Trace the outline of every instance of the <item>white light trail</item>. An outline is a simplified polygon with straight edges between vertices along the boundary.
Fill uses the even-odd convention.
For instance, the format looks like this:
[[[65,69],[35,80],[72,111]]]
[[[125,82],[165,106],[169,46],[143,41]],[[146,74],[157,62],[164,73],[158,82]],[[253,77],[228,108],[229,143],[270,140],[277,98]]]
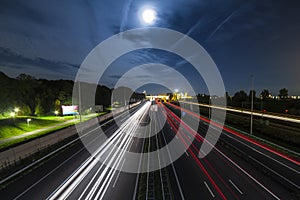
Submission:
[[[101,195],[100,200],[104,196],[116,172],[116,166],[120,165],[120,161],[124,160],[124,155],[131,142],[134,135],[139,124],[138,122],[149,108],[151,104],[150,102],[147,102],[135,113],[131,116],[115,131],[111,137],[107,140],[96,150],[94,154],[87,159],[71,176],[66,179],[64,183],[49,196],[48,199],[66,199],[76,188],[81,182],[95,166],[100,160],[94,158],[99,158],[109,151],[109,153],[105,160],[100,167],[83,192],[79,199],[81,199],[88,188],[95,179],[98,173],[103,169],[96,183],[89,192],[87,197],[84,199],[94,199],[93,197],[99,186],[101,183],[101,186],[96,195],[97,199]],[[106,161],[108,161],[108,166],[105,165]],[[114,145],[119,143],[119,146]],[[111,156],[109,155],[114,154]]]

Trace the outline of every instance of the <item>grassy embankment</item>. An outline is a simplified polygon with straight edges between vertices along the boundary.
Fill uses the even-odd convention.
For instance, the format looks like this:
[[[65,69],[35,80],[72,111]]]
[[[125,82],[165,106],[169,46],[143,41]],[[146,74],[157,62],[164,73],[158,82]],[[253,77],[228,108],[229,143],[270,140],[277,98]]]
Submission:
[[[0,150],[19,143],[24,142],[31,139],[65,128],[75,124],[79,122],[79,118],[74,118],[74,116],[49,116],[37,117],[19,116],[21,117],[10,118],[6,118],[0,119],[0,146]],[[105,112],[102,113],[84,116],[82,118],[83,121],[86,121],[97,116],[107,113]],[[37,131],[35,133],[22,137],[23,134],[33,131]],[[20,135],[20,138],[17,138],[10,140],[7,139],[15,137]],[[27,119],[31,119],[28,126]],[[1,141],[6,141],[2,143]]]

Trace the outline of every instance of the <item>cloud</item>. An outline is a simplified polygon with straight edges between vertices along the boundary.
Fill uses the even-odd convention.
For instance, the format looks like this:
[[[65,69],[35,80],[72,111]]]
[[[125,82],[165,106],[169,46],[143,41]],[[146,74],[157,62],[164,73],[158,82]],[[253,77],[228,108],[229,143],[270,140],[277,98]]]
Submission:
[[[9,49],[0,47],[0,71],[4,71],[11,76],[15,77],[21,73],[27,73],[39,78],[54,79],[59,79],[63,78],[70,79],[74,79],[76,73],[80,65],[73,64],[71,63],[55,61],[51,60],[47,60],[43,58],[36,58],[32,59],[19,54]]]

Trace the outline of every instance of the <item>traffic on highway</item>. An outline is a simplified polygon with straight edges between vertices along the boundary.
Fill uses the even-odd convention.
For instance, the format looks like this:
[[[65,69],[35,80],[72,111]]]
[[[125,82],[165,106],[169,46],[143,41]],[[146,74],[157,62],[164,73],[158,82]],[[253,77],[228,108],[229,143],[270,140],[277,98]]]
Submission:
[[[89,128],[85,137],[93,138],[89,144],[89,148],[95,149],[91,155],[80,141],[66,148],[52,157],[40,163],[31,170],[13,178],[9,184],[0,191],[1,195],[9,199],[199,199],[255,199],[295,199],[299,189],[300,172],[299,161],[254,140],[228,129],[224,129],[218,142],[211,152],[205,157],[201,156],[201,146],[205,139],[210,121],[205,118],[201,117],[198,130],[194,130],[188,125],[201,116],[170,103],[163,103],[159,101],[145,101],[127,113],[122,114],[117,117],[122,121],[120,128],[111,120],[95,128]],[[183,150],[180,157],[176,159],[176,153],[170,145],[174,139],[179,151]],[[135,161],[126,152],[133,152],[138,153],[139,159]],[[103,129],[108,139],[96,133],[99,128]],[[214,129],[221,129],[216,122],[212,122]],[[183,112],[187,113],[182,121],[179,115]],[[167,151],[158,151],[165,147]],[[133,174],[134,168],[138,171]]]

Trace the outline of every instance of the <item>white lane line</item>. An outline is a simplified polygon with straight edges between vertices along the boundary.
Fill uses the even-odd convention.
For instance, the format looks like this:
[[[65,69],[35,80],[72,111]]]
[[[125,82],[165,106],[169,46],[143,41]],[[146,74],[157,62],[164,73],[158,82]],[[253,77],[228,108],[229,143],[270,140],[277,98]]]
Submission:
[[[287,168],[298,174],[300,174],[300,172],[295,169],[294,168],[287,165],[279,161],[264,153],[257,149],[249,145],[242,141],[241,141],[238,139],[228,134],[229,133],[225,131],[224,133],[223,131],[223,135],[224,135],[238,142],[254,151],[270,159]],[[214,129],[217,130],[214,126],[210,127]]]
[[[109,186],[116,171],[117,170],[110,170],[106,168],[104,173],[101,174],[102,175],[103,174],[103,176],[99,178],[96,184],[93,188],[93,192],[89,194],[87,198],[85,199],[103,199],[104,196]],[[114,153],[114,156],[110,160],[108,164],[108,166],[112,166],[110,165],[114,162],[112,169],[115,169],[116,166],[119,166],[120,162],[123,157],[125,153],[127,148],[128,148],[129,144],[132,139],[137,128],[139,123],[129,123],[129,126],[126,125],[123,130],[128,129],[130,134],[126,134],[124,139],[122,140],[124,141],[122,145],[125,148],[121,148],[120,152],[122,153],[118,154],[118,151]],[[101,187],[100,188],[95,198],[93,198],[91,197],[95,195],[96,189],[102,181]],[[141,115],[139,113],[133,120],[133,121]],[[117,156],[117,157],[115,160],[114,157]],[[104,174],[105,175],[105,179],[104,178]],[[102,183],[103,178],[104,180]],[[105,173],[108,172],[108,174]],[[112,148],[112,150],[111,153],[113,150]]]
[[[205,180],[204,183],[210,193],[213,198],[215,198],[215,196],[211,189],[206,182]]]
[[[260,140],[261,141],[266,142],[272,145],[279,147],[279,148],[290,152],[299,156],[300,156],[300,155],[299,153],[292,150],[286,148],[277,144],[271,142],[267,140],[265,140],[261,138],[253,136],[251,137],[254,137]],[[188,103],[189,105],[189,103],[193,104],[195,103],[189,102],[180,101],[183,103]],[[263,114],[264,118],[266,115],[267,114]],[[299,123],[300,121],[299,119],[297,123]],[[243,113],[243,111],[238,111],[241,112]],[[248,113],[251,114],[251,112]],[[261,114],[258,115],[261,116]],[[206,124],[208,125],[207,122]],[[247,135],[249,135],[248,133]]]
[[[267,169],[272,172],[286,181],[300,190],[300,186],[299,186],[282,175],[278,173],[272,169],[262,163],[254,158],[250,156],[248,157],[253,160]]]
[[[19,198],[34,187],[50,175],[55,171],[66,163],[74,157],[85,149],[86,148],[82,148],[82,149],[74,154],[62,163],[56,167],[40,179],[29,187],[24,191],[14,198],[14,199],[18,199]]]
[[[150,169],[149,171],[150,167],[150,157],[149,153],[151,149],[150,150],[151,146],[151,126],[152,122],[151,124],[152,120],[149,125],[149,131],[150,129],[148,136],[148,145],[147,160],[147,177],[146,192],[146,199],[148,199],[149,191],[149,177]]]
[[[173,162],[171,162],[172,170],[173,168],[173,173],[174,173],[177,185],[178,188],[181,196],[181,199],[183,200],[185,199],[183,193],[181,186],[179,182],[179,180],[174,166]],[[166,146],[168,154],[170,160],[172,160],[172,158],[169,150],[168,145]],[[167,144],[166,137],[165,139],[164,133],[162,128],[162,132],[163,138],[165,142],[165,144]]]
[[[131,140],[129,147],[130,150],[133,144],[134,140]]]
[[[121,155],[119,155],[117,159],[120,161],[116,162],[115,162],[113,167],[111,168],[115,169],[116,164],[118,167],[122,158],[123,158],[127,148],[128,148],[129,145],[129,141],[133,139],[133,138],[136,133],[137,128],[139,123],[133,123],[129,132],[131,133],[129,134],[128,135],[128,141],[127,143],[126,141],[121,150]],[[103,199],[106,192],[110,183],[111,182],[114,175],[116,171],[117,170],[110,170],[110,171],[107,178],[105,180],[97,194],[95,198],[98,199]],[[135,118],[140,118],[139,115]],[[147,109],[146,107],[147,111],[149,108]],[[141,112],[143,112],[142,110]],[[112,162],[111,160],[110,162]],[[106,187],[105,185],[106,183]]]
[[[125,151],[122,148],[121,151],[122,151],[119,155],[119,150],[115,152],[114,153],[113,157],[109,160],[108,166],[112,166],[110,165],[114,162],[112,169],[105,167],[104,171],[101,173],[100,178],[99,178],[86,198],[87,199],[92,199],[92,198],[96,192],[96,190],[100,184],[101,183],[102,183],[100,188],[97,194],[96,195],[95,199],[98,199],[101,194],[100,200],[105,194],[107,189],[113,178],[116,171],[115,168],[117,164],[118,167],[123,156]],[[127,140],[125,143],[125,149],[127,148],[131,139],[132,139],[129,134],[127,138],[122,140]],[[113,151],[113,148],[110,152],[110,155]],[[133,130],[133,127],[130,129]],[[114,157],[117,156],[117,158]]]
[[[236,163],[228,157],[218,149],[215,146],[215,150],[218,152],[229,161],[240,170],[255,182],[265,190],[276,199],[279,200],[281,199],[278,197],[272,192],[256,179],[252,176]]]
[[[198,134],[201,138],[201,139],[205,141],[206,141],[211,147],[212,145],[215,150],[216,151],[230,162],[236,167],[240,170],[246,175],[260,186],[276,199],[279,200],[281,199],[278,197],[272,192],[256,179],[252,176],[246,171],[236,163],[227,156],[222,152],[215,146],[214,146],[207,140],[202,136],[199,134]]]
[[[138,189],[139,175],[141,167],[143,155],[143,150],[145,143],[145,138],[143,138],[143,142],[141,151],[142,151],[140,155],[140,157],[138,169],[138,173],[136,173],[135,189],[134,192],[133,196],[133,200],[137,199],[136,198],[137,190]],[[147,112],[145,112],[142,117],[143,120],[144,116]],[[146,130],[146,132],[148,128],[147,126]]]
[[[126,159],[124,159],[122,165],[121,164],[121,169],[120,169],[114,182],[113,187],[114,188],[119,177],[120,173],[121,172],[124,165]]]
[[[47,199],[56,199],[56,197],[60,196],[60,198],[66,198],[77,186],[82,180],[89,171],[95,166],[97,162],[96,159],[92,161],[92,162],[90,166],[88,162],[88,166],[85,170],[83,165],[78,168],[74,173],[59,186]],[[96,150],[93,154],[85,163],[86,163],[91,160],[99,153],[100,153],[99,157],[107,151],[110,145],[106,145],[108,144],[112,144],[115,140],[120,140],[121,137],[117,134],[122,131],[122,130],[127,128],[131,123],[130,122],[135,117],[131,116],[127,121],[129,122],[127,123],[122,124],[118,130],[107,140],[101,145],[99,149]],[[134,113],[136,114],[134,115],[138,115],[140,110]],[[81,171],[84,171],[81,175]],[[68,185],[72,182],[70,186]]]
[[[81,199],[88,189],[89,187],[92,183],[96,177],[102,169],[104,165],[105,161],[106,162],[109,156],[108,156],[105,160],[104,163],[103,162],[97,171],[94,175],[92,179],[89,183],[85,189],[82,193],[80,197],[78,198]],[[108,146],[111,146],[112,144],[113,143],[109,143]],[[118,140],[120,140],[121,136],[120,137],[119,135]],[[110,151],[109,155],[112,153]],[[122,130],[118,131],[121,132],[122,132]],[[117,137],[113,138],[116,139],[117,139]],[[109,149],[104,150],[106,151]],[[126,128],[125,126],[124,128]]]
[[[252,147],[245,143],[241,141],[236,138],[231,136],[226,133],[223,134],[230,138],[246,146],[252,150],[272,160],[293,171],[298,174],[300,174],[300,172],[293,168],[275,159],[264,153],[253,147]]]
[[[188,157],[189,155],[186,150],[185,153]]]
[[[232,160],[222,152],[215,146],[214,146],[207,140],[202,136],[200,134],[196,133],[197,134],[201,137],[201,139],[207,142],[210,146],[214,147],[215,150],[221,155],[234,165],[236,167],[240,170],[251,179],[257,184],[270,194],[270,195],[274,197],[275,199],[279,200],[281,199],[277,196],[271,191],[267,188],[265,186],[252,176],[246,171],[235,162]]]
[[[238,192],[242,195],[243,193],[233,182],[230,178],[229,181]]]
[[[33,166],[42,161],[58,152],[63,149],[75,142],[86,136],[90,133],[104,126],[114,120],[115,119],[110,119],[110,120],[99,126],[89,131],[83,135],[78,138],[77,138],[72,141],[71,141],[63,146],[57,149],[43,157],[30,164],[16,172],[9,176],[5,178],[0,181],[0,185],[8,180],[21,173]],[[122,117],[124,115],[128,113],[123,113],[116,117],[118,118]],[[44,178],[43,176],[42,179]]]
[[[157,156],[158,156],[159,168],[160,178],[162,189],[162,191],[163,195],[162,193],[163,200],[165,200],[165,193],[164,195],[165,189],[162,178],[162,171],[160,159],[161,159],[160,157],[159,150]],[[157,133],[156,136],[156,146],[158,150],[159,148],[159,143],[158,139],[156,125],[156,122],[155,124],[155,132],[156,134]],[[156,115],[156,116],[158,120],[157,112]]]
[[[134,189],[133,200],[137,199],[136,198],[136,197],[138,186],[139,178],[139,174],[141,170],[140,171],[142,160],[142,155],[144,154],[141,153],[139,164],[138,171],[139,173],[136,174],[135,191]],[[145,139],[143,139],[143,140],[142,151],[145,143]]]

